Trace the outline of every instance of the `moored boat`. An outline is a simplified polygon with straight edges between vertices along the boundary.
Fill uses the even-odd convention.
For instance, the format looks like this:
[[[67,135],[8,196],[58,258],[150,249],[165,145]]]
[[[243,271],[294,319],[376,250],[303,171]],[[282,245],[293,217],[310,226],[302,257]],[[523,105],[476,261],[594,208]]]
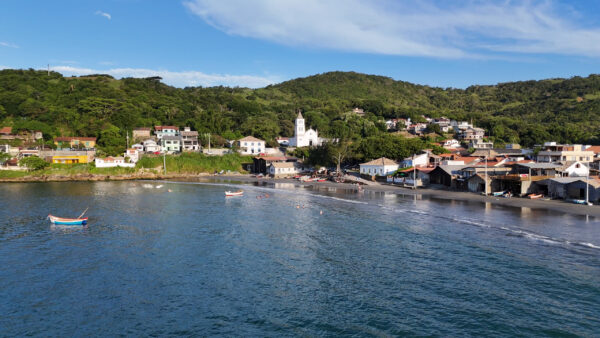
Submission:
[[[225,195],[226,197],[239,196],[243,196],[243,191],[241,190],[239,190],[234,192],[230,191],[225,191]]]
[[[539,199],[543,197],[543,195],[541,194],[529,194],[528,197],[530,199]]]
[[[593,204],[585,201],[587,200],[579,199],[572,199],[571,202],[577,204],[587,205],[591,205]]]
[[[494,196],[498,196],[496,197],[504,195],[507,192],[505,191],[501,191],[497,192],[493,192],[492,195]]]
[[[88,218],[87,217],[83,218],[64,218],[51,215],[48,215],[48,219],[49,218],[51,223],[57,225],[86,225],[88,220]]]

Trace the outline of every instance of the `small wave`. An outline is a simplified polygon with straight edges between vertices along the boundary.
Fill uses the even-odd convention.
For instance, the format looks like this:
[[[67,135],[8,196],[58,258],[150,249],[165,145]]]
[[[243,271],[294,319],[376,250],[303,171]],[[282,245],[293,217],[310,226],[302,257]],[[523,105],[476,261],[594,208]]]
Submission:
[[[572,243],[572,244],[589,248],[596,249],[600,249],[600,246],[598,246],[588,242],[575,242],[577,243]]]
[[[474,225],[480,227],[490,228],[491,226],[491,225],[474,221],[463,219],[456,219],[456,218],[451,220],[465,224]]]

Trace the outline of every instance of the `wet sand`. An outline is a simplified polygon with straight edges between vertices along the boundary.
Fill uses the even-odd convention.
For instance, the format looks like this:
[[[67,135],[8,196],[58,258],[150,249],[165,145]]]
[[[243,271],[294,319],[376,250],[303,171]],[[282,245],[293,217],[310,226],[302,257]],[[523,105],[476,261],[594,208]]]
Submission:
[[[596,217],[600,217],[600,206],[592,205],[593,206],[580,205],[560,200],[534,200],[516,197],[508,198],[478,195],[474,193],[431,189],[411,189],[384,184],[377,185],[363,185],[361,186],[365,192],[382,192],[403,195],[416,195],[433,199],[456,200],[474,202],[481,202],[483,207],[487,203],[509,207],[539,209],[578,215],[584,215]],[[335,183],[330,181],[322,182],[300,182],[294,179],[288,179],[258,178],[247,175],[241,175],[237,176],[206,176],[181,179],[177,178],[171,180],[178,181],[215,182],[232,183],[263,184],[267,185],[281,183],[293,184],[295,186],[308,186],[316,188],[325,187],[352,190],[358,189],[353,184],[345,183]]]

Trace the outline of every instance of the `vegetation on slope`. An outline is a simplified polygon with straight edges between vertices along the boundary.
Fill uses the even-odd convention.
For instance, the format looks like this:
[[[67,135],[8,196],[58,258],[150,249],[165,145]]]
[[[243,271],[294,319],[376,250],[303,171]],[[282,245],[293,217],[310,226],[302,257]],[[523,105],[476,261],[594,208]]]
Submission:
[[[368,139],[383,138],[385,133],[384,119],[395,117],[410,117],[417,121],[424,115],[473,121],[477,125],[486,129],[497,144],[517,142],[527,146],[550,140],[568,143],[600,143],[600,76],[505,83],[492,86],[473,86],[466,89],[446,89],[417,85],[384,77],[347,72],[332,72],[289,81],[259,89],[217,87],[205,88],[199,87],[179,89],[161,83],[159,78],[136,79],[132,78],[117,80],[107,75],[79,77],[63,77],[59,73],[29,70],[1,70],[0,75],[0,125],[10,125],[16,130],[42,130],[47,143],[55,136],[97,136],[99,147],[109,153],[118,153],[125,145],[125,133],[138,126],[169,125],[190,126],[201,133],[201,141],[205,144],[204,134],[212,133],[212,140],[218,143],[245,135],[252,135],[266,140],[274,146],[276,136],[293,136],[293,122],[298,108],[302,110],[308,125],[317,129],[322,136],[350,140],[355,146]],[[368,114],[360,119],[349,112],[354,107],[362,107]]]

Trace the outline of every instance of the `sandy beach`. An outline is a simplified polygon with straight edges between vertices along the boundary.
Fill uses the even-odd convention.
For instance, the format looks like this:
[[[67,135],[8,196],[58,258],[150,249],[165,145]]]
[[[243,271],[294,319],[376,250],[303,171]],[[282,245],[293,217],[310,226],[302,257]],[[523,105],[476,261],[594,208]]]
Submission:
[[[363,185],[364,192],[382,192],[403,195],[418,195],[425,198],[477,202],[484,204],[488,203],[496,205],[500,205],[508,207],[538,209],[587,216],[600,217],[600,207],[595,205],[589,206],[575,204],[560,200],[534,200],[516,197],[508,198],[501,198],[497,197],[480,195],[469,192],[465,192],[430,189],[411,189],[384,184],[377,185]],[[232,183],[273,185],[279,183],[293,184],[295,186],[310,186],[316,189],[323,187],[353,190],[357,189],[353,184],[345,183],[335,183],[330,181],[322,182],[300,182],[294,179],[288,179],[258,178],[247,175],[238,175],[234,176],[204,176],[180,178],[173,178],[169,180],[178,181],[215,182]]]

